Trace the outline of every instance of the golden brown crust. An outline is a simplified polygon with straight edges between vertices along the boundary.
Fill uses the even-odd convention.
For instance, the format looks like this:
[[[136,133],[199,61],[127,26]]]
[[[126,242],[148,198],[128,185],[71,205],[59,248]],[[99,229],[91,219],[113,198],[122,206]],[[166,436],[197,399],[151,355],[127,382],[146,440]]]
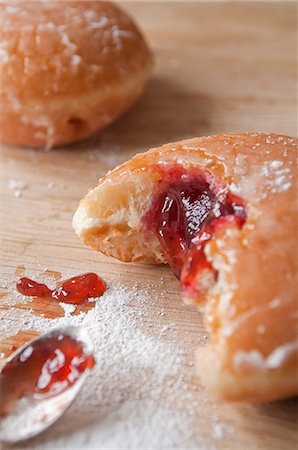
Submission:
[[[131,106],[140,95],[147,81],[152,65],[152,58],[144,39],[131,19],[121,9],[111,2],[95,1],[91,2],[77,1],[55,2],[19,2],[0,4],[0,37],[3,47],[0,56],[1,81],[0,92],[1,113],[0,117],[1,139],[9,143],[28,146],[50,146],[68,143],[85,137],[95,131],[102,129]]]
[[[208,169],[235,193],[244,199],[246,205],[247,221],[241,230],[232,228],[216,233],[206,246],[204,251],[207,258],[219,274],[217,283],[209,290],[205,301],[206,323],[211,335],[211,344],[201,351],[197,359],[198,370],[206,385],[220,397],[228,400],[267,401],[298,394],[297,375],[298,365],[296,274],[297,270],[296,248],[297,214],[295,161],[298,140],[284,136],[249,133],[237,135],[226,135],[197,138],[166,145],[139,155],[102,178],[96,188],[90,191],[80,204],[74,218],[74,225],[77,233],[89,245],[109,255],[125,260],[138,260],[146,262],[162,262],[164,258],[157,237],[144,231],[141,218],[147,210],[159,175],[154,166],[179,164],[186,168],[192,166]],[[188,302],[197,304],[198,298],[186,298]]]

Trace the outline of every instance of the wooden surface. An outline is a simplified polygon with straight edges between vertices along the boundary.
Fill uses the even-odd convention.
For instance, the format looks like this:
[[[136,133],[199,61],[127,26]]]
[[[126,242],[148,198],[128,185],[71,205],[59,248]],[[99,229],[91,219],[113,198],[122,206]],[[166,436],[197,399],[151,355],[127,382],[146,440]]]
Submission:
[[[132,286],[136,281],[140,285],[149,283],[168,295],[162,297],[160,305],[167,311],[165,318],[159,316],[160,323],[174,320],[181,338],[189,332],[190,342],[184,346],[190,362],[195,350],[205,335],[202,316],[193,309],[181,305],[177,284],[167,267],[147,267],[135,264],[123,264],[106,258],[84,247],[74,234],[71,225],[72,215],[80,198],[106,171],[140,151],[165,142],[198,135],[249,130],[283,133],[296,136],[296,119],[295,4],[286,2],[202,3],[193,2],[153,3],[121,3],[138,20],[146,34],[155,56],[154,74],[144,96],[133,110],[99,136],[70,147],[49,152],[1,147],[1,219],[1,278],[4,285],[12,286],[21,274],[39,275],[46,267],[58,277],[71,273],[75,275],[90,270],[100,273],[110,283],[115,281]],[[246,449],[297,449],[297,400],[292,400],[261,406],[219,404],[210,398],[201,414],[207,414],[214,407],[223,423],[231,423],[237,432],[216,443],[211,433],[205,430],[207,448]],[[24,330],[15,337],[3,336],[0,351],[7,355],[19,345],[34,336],[34,330]],[[46,313],[48,317],[55,317],[64,313],[58,305],[46,310],[41,302],[27,305],[37,314]],[[10,179],[23,181],[28,184],[19,197],[8,186]],[[1,309],[5,308],[12,295],[3,286],[0,293]],[[23,304],[19,306],[21,321],[22,308],[28,307]],[[164,276],[164,285],[160,285],[160,276]]]

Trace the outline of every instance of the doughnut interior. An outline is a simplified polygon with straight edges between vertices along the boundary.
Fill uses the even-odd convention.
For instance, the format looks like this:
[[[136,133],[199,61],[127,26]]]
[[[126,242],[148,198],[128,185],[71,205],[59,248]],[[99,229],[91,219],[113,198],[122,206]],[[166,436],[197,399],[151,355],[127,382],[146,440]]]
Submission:
[[[204,309],[207,329],[210,333],[210,345],[197,351],[197,367],[204,384],[220,398],[227,400],[264,402],[297,395],[298,346],[297,335],[297,234],[296,170],[295,163],[297,140],[286,136],[248,133],[246,134],[210,136],[171,143],[138,155],[99,180],[98,185],[83,198],[74,216],[73,223],[77,235],[89,246],[123,261],[138,261],[148,263],[163,263],[169,261],[181,280],[182,294],[185,301]],[[169,229],[174,233],[167,245],[159,233],[168,233]],[[194,189],[199,189],[200,201],[196,203]],[[176,259],[178,246],[184,260]],[[188,228],[187,232],[179,230],[184,222]],[[185,237],[187,233],[194,233],[191,239]],[[163,199],[158,208],[156,199]],[[197,221],[198,215],[204,219]]]

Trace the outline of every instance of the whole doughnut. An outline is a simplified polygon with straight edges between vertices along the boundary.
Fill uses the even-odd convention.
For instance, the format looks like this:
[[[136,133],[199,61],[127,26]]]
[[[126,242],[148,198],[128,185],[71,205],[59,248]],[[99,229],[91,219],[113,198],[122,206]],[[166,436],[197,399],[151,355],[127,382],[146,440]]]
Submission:
[[[70,143],[84,138],[108,125],[132,106],[142,92],[147,81],[152,67],[152,56],[140,32],[129,16],[113,3],[98,1],[35,2],[13,2],[0,4],[0,71],[1,75],[0,92],[0,138],[6,143],[30,147],[51,147]]]

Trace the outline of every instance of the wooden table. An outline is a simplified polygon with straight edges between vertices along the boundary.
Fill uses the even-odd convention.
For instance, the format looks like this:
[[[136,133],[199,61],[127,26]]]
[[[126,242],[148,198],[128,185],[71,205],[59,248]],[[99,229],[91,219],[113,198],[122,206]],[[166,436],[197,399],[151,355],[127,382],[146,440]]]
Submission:
[[[151,283],[156,289],[167,293],[167,300],[163,295],[159,304],[167,310],[166,318],[159,316],[160,323],[175,320],[179,335],[184,336],[187,331],[192,339],[184,346],[190,362],[195,350],[205,334],[202,317],[194,310],[181,305],[178,286],[168,268],[150,267],[134,264],[125,265],[97,254],[83,246],[73,233],[71,219],[79,199],[107,170],[127,159],[136,153],[165,142],[199,135],[250,130],[296,135],[296,107],[295,4],[284,2],[252,2],[236,3],[214,2],[201,3],[194,2],[151,2],[123,3],[124,7],[137,19],[144,31],[155,55],[155,70],[145,94],[134,109],[100,135],[70,147],[47,152],[1,146],[1,188],[2,202],[1,229],[2,233],[1,308],[5,309],[13,293],[8,293],[7,286],[13,286],[17,278],[24,273],[28,275],[39,274],[46,267],[56,275],[68,273],[78,274],[91,269],[98,272],[111,284],[115,279],[131,287],[136,281],[140,286]],[[218,404],[210,398],[199,413],[208,415],[215,408],[223,423],[232,423],[236,432],[215,443],[211,430],[206,432],[205,448],[246,449],[297,449],[297,400],[290,400],[262,406]],[[33,336],[35,331],[22,326],[22,332],[15,337],[3,336],[0,351],[7,355],[16,347]],[[63,314],[62,308],[55,305],[45,311],[45,305],[40,302],[19,305],[21,324],[22,308],[33,308],[35,314],[46,313],[49,318]],[[17,195],[8,185],[11,179],[24,181],[28,186]],[[162,274],[165,284],[158,283]],[[200,392],[202,388],[197,380]]]

